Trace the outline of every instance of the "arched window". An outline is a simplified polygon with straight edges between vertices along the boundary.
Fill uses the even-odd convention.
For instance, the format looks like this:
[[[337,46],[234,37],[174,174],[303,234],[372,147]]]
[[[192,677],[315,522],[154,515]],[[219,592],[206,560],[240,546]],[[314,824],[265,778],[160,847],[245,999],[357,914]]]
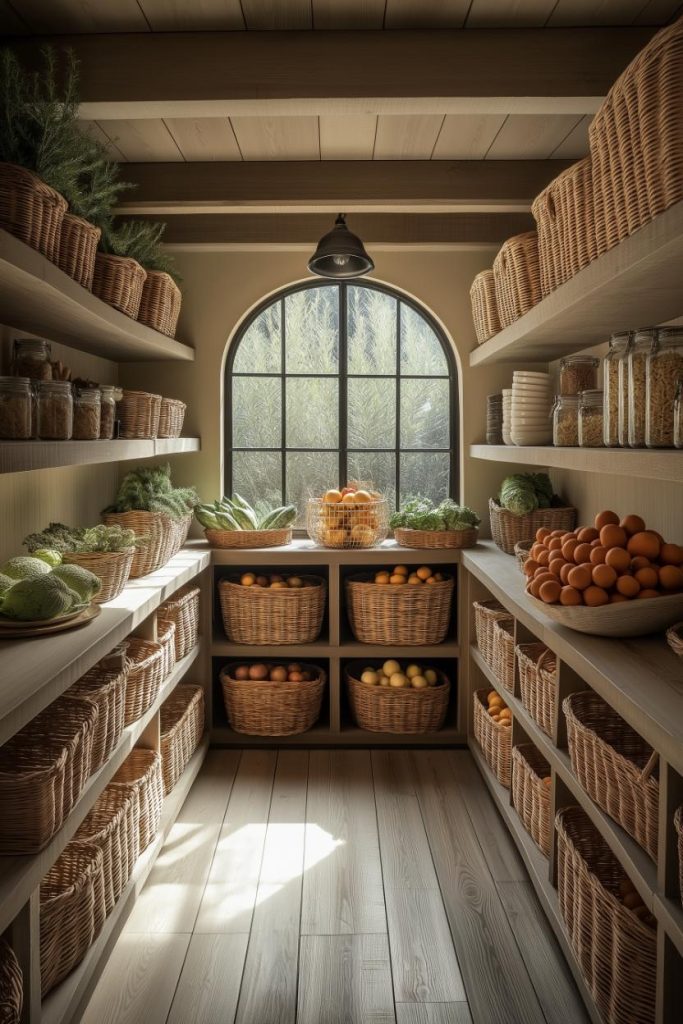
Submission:
[[[239,493],[253,503],[296,503],[304,519],[306,497],[353,480],[372,482],[394,504],[420,494],[438,501],[447,496],[457,497],[457,383],[454,357],[440,329],[424,310],[404,297],[374,283],[313,283],[292,287],[258,307],[243,324],[227,356],[225,386],[225,493]]]

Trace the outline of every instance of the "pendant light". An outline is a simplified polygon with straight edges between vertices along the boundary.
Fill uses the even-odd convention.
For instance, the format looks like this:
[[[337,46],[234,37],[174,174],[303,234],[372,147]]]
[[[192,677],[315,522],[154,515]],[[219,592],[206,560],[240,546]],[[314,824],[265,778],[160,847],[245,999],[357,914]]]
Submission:
[[[354,278],[359,277],[374,269],[374,263],[366,251],[360,238],[349,231],[343,214],[339,214],[336,219],[334,228],[320,239],[315,252],[308,263],[308,269],[313,273],[324,278],[337,279]]]

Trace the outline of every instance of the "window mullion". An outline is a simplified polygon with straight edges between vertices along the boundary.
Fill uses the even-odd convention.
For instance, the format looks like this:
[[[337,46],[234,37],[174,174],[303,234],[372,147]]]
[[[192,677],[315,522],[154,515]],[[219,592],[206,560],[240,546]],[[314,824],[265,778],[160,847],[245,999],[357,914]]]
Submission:
[[[401,302],[397,299],[396,306],[396,399],[395,436],[395,475],[396,497],[396,509],[400,508],[400,491],[401,469],[400,463],[401,447],[400,441],[401,421],[401,318],[400,314],[401,308]]]
[[[340,283],[339,302],[339,448],[340,452],[339,471],[339,486],[345,486],[348,482],[348,385],[347,372],[348,368],[347,321],[347,285]]]
[[[287,504],[287,475],[286,454],[287,450],[286,443],[286,354],[285,347],[286,343],[285,298],[284,295],[281,299],[280,333],[281,337],[281,504]]]

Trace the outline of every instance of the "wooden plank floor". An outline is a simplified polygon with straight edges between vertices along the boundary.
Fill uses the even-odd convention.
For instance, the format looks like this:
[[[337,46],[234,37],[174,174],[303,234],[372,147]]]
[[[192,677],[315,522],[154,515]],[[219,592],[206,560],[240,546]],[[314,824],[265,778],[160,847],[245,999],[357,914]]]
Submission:
[[[469,754],[465,751],[281,750],[211,751],[82,1018],[84,1024],[587,1024],[588,1020],[566,964],[542,913],[525,870]]]

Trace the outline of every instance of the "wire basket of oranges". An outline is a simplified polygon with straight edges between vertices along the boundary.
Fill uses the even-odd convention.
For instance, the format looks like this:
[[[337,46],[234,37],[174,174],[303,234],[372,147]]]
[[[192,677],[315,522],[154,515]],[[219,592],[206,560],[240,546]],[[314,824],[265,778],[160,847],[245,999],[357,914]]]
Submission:
[[[446,636],[450,622],[454,580],[452,576],[433,572],[429,566],[421,566],[411,573],[407,566],[399,565],[390,570],[379,570],[372,575],[360,574],[348,577],[346,581],[346,608],[352,631],[359,642],[383,645],[423,645],[440,643]]]
[[[310,538],[319,545],[329,548],[356,549],[371,548],[385,539],[388,533],[388,505],[386,499],[377,492],[360,486],[348,485],[341,489],[330,489],[321,497],[309,498],[307,505],[307,531]]]

